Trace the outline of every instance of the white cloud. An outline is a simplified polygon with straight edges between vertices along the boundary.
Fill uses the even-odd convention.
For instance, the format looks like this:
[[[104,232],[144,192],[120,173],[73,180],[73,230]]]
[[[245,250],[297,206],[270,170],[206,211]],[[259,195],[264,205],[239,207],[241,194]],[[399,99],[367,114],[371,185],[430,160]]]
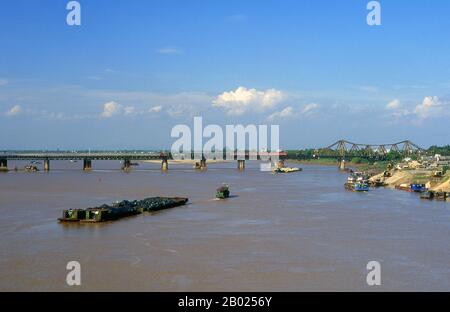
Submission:
[[[180,54],[181,52],[178,48],[172,47],[162,47],[164,48],[157,49],[156,52],[160,54],[165,54],[169,55]]]
[[[280,119],[286,118],[293,117],[296,115],[293,108],[290,106],[289,106],[280,111],[272,113],[267,119],[269,120]]]
[[[385,108],[391,112],[391,116],[393,116],[395,118],[403,118],[411,115],[410,109],[404,107],[399,99],[394,99],[388,103]]]
[[[155,106],[150,108],[149,111],[149,113],[158,113],[162,111],[162,106],[158,105],[160,106]]]
[[[0,86],[4,86],[4,85],[8,84],[8,80],[4,79],[0,79]]]
[[[136,113],[136,110],[134,106],[128,106],[124,108],[124,114],[127,115],[132,115]]]
[[[442,111],[444,104],[437,96],[428,96],[426,97],[425,97],[421,104],[419,104],[416,106],[414,111],[418,118],[421,119],[425,119],[431,117],[433,117],[439,115]]]
[[[310,115],[314,113],[319,107],[319,105],[315,103],[309,103],[304,106],[301,111],[301,114],[309,116]]]
[[[16,116],[22,113],[23,110],[21,106],[19,105],[15,105],[6,112],[6,116],[7,116],[11,117]]]
[[[255,89],[248,89],[244,87],[240,87],[233,91],[225,92],[219,95],[213,102],[213,106],[225,109],[228,115],[241,115],[249,111],[263,111],[272,108],[284,99],[284,95],[281,91],[274,89],[270,89],[263,91],[259,91]]]
[[[102,117],[106,118],[110,118],[115,115],[120,113],[122,110],[122,106],[113,101],[110,102],[106,103],[103,106],[103,111],[101,114]]]
[[[386,108],[392,110],[394,110],[400,108],[401,102],[400,104],[400,100],[396,99],[395,99],[391,101],[387,104]]]

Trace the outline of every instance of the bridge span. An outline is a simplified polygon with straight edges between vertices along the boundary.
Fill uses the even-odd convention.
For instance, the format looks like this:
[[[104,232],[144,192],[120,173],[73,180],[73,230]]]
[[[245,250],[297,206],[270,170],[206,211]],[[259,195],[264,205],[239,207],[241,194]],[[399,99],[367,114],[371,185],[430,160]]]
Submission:
[[[92,169],[92,161],[105,160],[122,160],[122,170],[129,170],[132,165],[132,161],[138,161],[161,160],[161,170],[168,170],[168,166],[169,160],[178,159],[184,159],[197,160],[194,153],[187,154],[187,157],[180,155],[174,156],[168,152],[81,152],[0,152],[0,171],[8,171],[8,161],[19,160],[35,161],[39,160],[44,162],[44,171],[50,171],[50,161],[60,160],[64,160],[68,161],[77,160],[83,161],[83,170],[88,171]],[[267,160],[271,161],[272,158],[280,159],[281,162],[287,157],[287,153],[282,151],[278,152],[262,152],[236,151],[234,152],[224,152],[223,157],[227,160],[237,160],[239,169],[242,170],[245,168],[245,160]],[[211,158],[199,153],[201,157],[199,160],[199,169],[205,169],[207,160]],[[220,152],[218,156],[222,156]]]

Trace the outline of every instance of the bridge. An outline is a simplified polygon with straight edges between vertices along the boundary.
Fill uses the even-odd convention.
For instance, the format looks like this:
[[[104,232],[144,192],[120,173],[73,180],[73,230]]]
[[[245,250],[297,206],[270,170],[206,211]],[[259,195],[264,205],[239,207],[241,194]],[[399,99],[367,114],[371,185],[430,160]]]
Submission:
[[[427,151],[416,144],[408,140],[394,143],[382,144],[366,144],[356,143],[344,140],[340,140],[324,148],[318,149],[316,152],[319,157],[339,158],[339,166],[341,169],[345,169],[345,158],[355,157],[359,157],[373,159],[378,159],[386,157],[390,153],[396,153],[404,157],[423,154]]]
[[[353,156],[359,156],[371,158],[379,156],[386,156],[390,152],[394,152],[402,154],[404,156],[409,156],[415,154],[425,153],[425,150],[414,143],[408,140],[395,143],[381,144],[367,144],[355,143],[344,140],[340,140],[327,147],[318,150],[318,154],[322,156],[337,157],[343,158]]]
[[[8,171],[8,160],[18,160],[35,161],[40,160],[44,162],[44,171],[50,171],[50,161],[60,160],[64,160],[68,161],[77,160],[83,161],[83,170],[88,171],[92,169],[92,161],[105,160],[121,160],[123,164],[121,169],[126,170],[130,170],[133,161],[161,160],[161,170],[168,170],[168,164],[169,160],[178,159],[190,159],[192,160],[199,159],[199,168],[202,169],[206,168],[206,163],[207,159],[213,159],[210,154],[197,153],[181,154],[173,155],[169,152],[93,152],[95,153],[85,152],[0,152],[0,171]],[[225,152],[216,154],[224,159],[231,160],[237,160],[239,169],[242,170],[245,168],[245,160],[266,160],[279,159],[282,161],[287,157],[287,153],[282,151],[278,152],[269,152],[236,151],[232,152]]]

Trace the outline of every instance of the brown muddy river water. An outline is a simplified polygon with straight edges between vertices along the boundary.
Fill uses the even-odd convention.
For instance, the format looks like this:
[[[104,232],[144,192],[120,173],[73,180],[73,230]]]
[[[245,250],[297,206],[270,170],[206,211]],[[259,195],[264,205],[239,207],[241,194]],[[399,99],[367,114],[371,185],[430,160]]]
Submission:
[[[162,173],[157,164],[142,164],[130,173],[121,172],[119,162],[93,162],[94,171],[87,173],[81,172],[82,163],[54,162],[49,173],[35,173],[13,172],[0,174],[0,291],[45,291],[275,291],[350,290],[367,291],[386,290],[391,291],[426,290],[450,291],[450,203],[421,201],[416,194],[386,189],[372,190],[368,193],[354,193],[343,190],[347,175],[334,167],[304,166],[304,172],[282,175],[260,172],[258,163],[247,162],[245,172],[238,172],[235,162],[210,165],[207,172],[196,172],[188,165],[170,165],[169,173]],[[151,214],[144,214],[105,224],[60,224],[55,221],[66,208],[85,208],[124,199],[141,199],[153,196],[187,196],[191,200],[189,205]],[[66,264],[73,259],[81,264],[81,287],[69,287],[66,283]],[[369,287],[366,282],[367,263],[373,260],[380,261],[382,285]],[[214,201],[215,190],[223,182],[229,183],[234,197],[224,201]]]

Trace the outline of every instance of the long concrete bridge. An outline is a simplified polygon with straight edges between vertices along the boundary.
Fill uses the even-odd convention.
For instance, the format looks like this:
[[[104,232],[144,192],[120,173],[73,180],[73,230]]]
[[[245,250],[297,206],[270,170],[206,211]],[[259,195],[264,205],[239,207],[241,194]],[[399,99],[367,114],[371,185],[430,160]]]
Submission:
[[[88,171],[92,169],[92,161],[105,160],[122,160],[122,169],[126,171],[130,169],[133,161],[161,160],[161,170],[168,170],[168,166],[169,160],[178,159],[184,159],[199,160],[197,168],[202,169],[206,168],[207,159],[211,159],[200,153],[200,159],[193,153],[187,154],[188,158],[177,154],[175,158],[170,152],[93,152],[27,152],[0,152],[0,171],[8,171],[8,160],[20,160],[35,161],[39,160],[44,162],[44,171],[50,171],[50,161],[60,160],[64,160],[68,161],[77,160],[83,161],[83,170]],[[245,160],[271,160],[273,157],[282,161],[287,157],[287,153],[282,151],[278,152],[262,152],[237,151],[226,153],[217,153],[221,156],[228,160],[237,160],[238,164],[238,169],[243,170],[245,167]]]

